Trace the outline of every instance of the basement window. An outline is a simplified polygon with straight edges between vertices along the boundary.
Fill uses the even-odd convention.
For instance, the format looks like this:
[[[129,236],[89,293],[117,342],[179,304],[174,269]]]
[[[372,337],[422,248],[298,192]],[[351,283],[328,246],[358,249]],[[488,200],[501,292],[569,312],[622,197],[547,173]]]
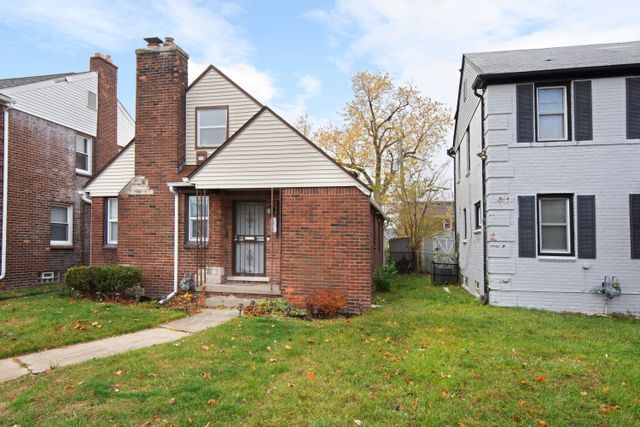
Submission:
[[[196,108],[196,120],[197,136],[196,145],[198,148],[217,147],[224,143],[228,137],[228,107],[223,107],[201,108]]]
[[[51,208],[51,212],[50,227],[51,231],[50,244],[53,246],[72,246],[73,242],[72,238],[73,232],[73,210],[72,206],[54,205]]]
[[[92,166],[91,162],[92,156],[92,142],[90,138],[85,137],[81,136],[76,136],[76,173],[86,174],[90,175],[92,170]]]
[[[188,207],[187,234],[189,242],[196,242],[204,240],[206,242],[208,240],[209,205],[207,196],[188,196]]]

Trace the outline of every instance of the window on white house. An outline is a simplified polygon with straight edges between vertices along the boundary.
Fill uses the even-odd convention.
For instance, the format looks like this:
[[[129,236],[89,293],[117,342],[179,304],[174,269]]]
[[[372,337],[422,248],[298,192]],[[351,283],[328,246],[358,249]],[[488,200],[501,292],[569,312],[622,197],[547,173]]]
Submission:
[[[76,140],[76,172],[87,174],[91,174],[92,143],[91,139],[77,135]]]
[[[474,206],[475,216],[475,230],[480,230],[482,227],[482,217],[481,202],[477,202]]]
[[[114,245],[117,244],[118,238],[118,198],[107,198],[106,201],[106,243]]]
[[[569,255],[573,253],[572,236],[572,196],[538,196],[538,208],[539,216],[538,220],[539,246],[541,254],[554,255]]]
[[[468,231],[467,226],[467,212],[466,208],[463,208],[463,213],[464,231],[464,240],[466,243]]]
[[[568,124],[567,121],[567,111],[566,86],[558,86],[556,87],[537,87],[537,137],[538,141],[566,140]]]
[[[470,133],[470,129],[468,128],[465,136],[466,140],[467,161],[467,172],[470,172],[471,166],[471,148]]]
[[[456,155],[457,163],[457,169],[456,167],[458,181],[459,181],[462,174],[461,173],[461,156],[460,147],[458,147]]]
[[[50,237],[50,244],[56,246],[69,246],[73,244],[72,236],[73,234],[73,211],[72,206],[55,205],[51,207],[51,211],[50,226],[51,230]]]
[[[187,234],[189,242],[196,242],[204,237],[204,241],[208,241],[208,231],[209,209],[208,196],[188,196],[188,216],[187,227],[188,229]]]
[[[218,107],[214,108],[198,108],[196,112],[197,130],[197,147],[216,147],[221,145],[228,137],[227,127],[228,119],[228,109],[225,107]]]

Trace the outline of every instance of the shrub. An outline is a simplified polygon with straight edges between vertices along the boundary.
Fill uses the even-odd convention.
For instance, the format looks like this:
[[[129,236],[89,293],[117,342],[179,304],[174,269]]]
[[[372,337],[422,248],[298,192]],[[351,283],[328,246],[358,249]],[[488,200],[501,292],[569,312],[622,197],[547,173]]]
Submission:
[[[347,299],[345,294],[337,290],[327,289],[315,290],[307,299],[307,312],[310,317],[330,318],[333,317],[341,311],[346,305]]]
[[[113,265],[103,265],[101,266],[86,266],[72,267],[66,271],[64,281],[65,287],[76,291],[83,295],[93,297],[98,292],[108,296],[113,296],[117,293],[123,294],[125,290],[131,288],[140,282],[142,278],[141,270],[133,266]]]
[[[397,270],[394,263],[390,261],[385,264],[379,266],[375,268],[372,274],[372,284],[375,291],[380,292],[388,292],[390,289],[391,282],[397,273]]]
[[[264,299],[253,302],[249,305],[243,307],[243,313],[248,316],[263,317],[277,315],[301,318],[306,316],[306,311],[298,309],[290,302],[282,298],[276,299]]]

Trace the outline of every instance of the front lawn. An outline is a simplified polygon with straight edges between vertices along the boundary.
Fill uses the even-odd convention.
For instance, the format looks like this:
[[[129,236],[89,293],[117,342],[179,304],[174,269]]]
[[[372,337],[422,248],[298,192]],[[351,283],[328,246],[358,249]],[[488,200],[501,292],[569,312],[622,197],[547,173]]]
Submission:
[[[601,318],[482,306],[459,288],[432,287],[424,277],[404,276],[396,280],[383,308],[375,309],[356,319],[311,322],[294,320],[242,318],[177,342],[53,371],[37,377],[24,377],[0,386],[0,419],[23,425],[207,425],[401,425],[640,425],[640,321],[625,319]]]
[[[113,303],[100,303],[60,296],[59,292],[50,292],[41,294],[0,300],[0,358],[18,355],[80,342],[88,341],[135,331],[181,317],[183,313],[175,310],[167,309],[157,309],[151,304],[138,304],[125,306]]]

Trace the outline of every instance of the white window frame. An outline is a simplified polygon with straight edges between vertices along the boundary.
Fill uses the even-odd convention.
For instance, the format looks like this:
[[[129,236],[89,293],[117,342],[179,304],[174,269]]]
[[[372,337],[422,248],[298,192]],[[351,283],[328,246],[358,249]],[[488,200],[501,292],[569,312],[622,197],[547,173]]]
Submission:
[[[563,85],[559,85],[557,86],[544,86],[536,87],[536,140],[540,142],[551,141],[568,141],[568,110],[567,87]],[[563,93],[563,138],[555,138],[541,139],[539,135],[539,126],[540,116],[551,115],[556,115],[559,113],[547,114],[541,114],[539,107],[539,92],[542,90],[547,90],[549,89],[562,89]]]
[[[50,217],[50,224],[64,224],[68,226],[67,231],[67,240],[50,240],[50,246],[58,246],[67,247],[73,245],[73,205],[53,204],[52,203],[51,208],[57,207],[58,208],[66,208],[67,212],[67,223],[56,223],[52,222]]]
[[[540,195],[538,198],[538,235],[539,255],[571,255],[573,250],[572,233],[573,222],[571,216],[572,212],[571,205],[573,199],[570,195],[564,196],[550,196]],[[567,246],[566,250],[545,250],[542,246],[542,232],[543,226],[565,226],[566,232],[566,238]],[[542,202],[550,200],[565,200],[565,223],[542,223]]]
[[[76,161],[76,169],[75,167],[76,173],[87,175],[92,175],[92,149],[93,143],[92,138],[87,137],[78,135],[76,137],[76,145],[74,148],[74,154],[80,153],[87,156],[87,163],[88,169],[86,170],[77,167],[77,158]],[[77,150],[77,140],[87,140],[87,153],[79,152]]]
[[[464,234],[463,243],[466,243],[467,241],[468,236],[467,213],[467,209],[465,208],[462,209],[463,213],[464,230]]]
[[[474,204],[474,214],[475,218],[474,231],[478,231],[482,230],[482,203],[479,201]]]
[[[106,239],[106,243],[110,245],[117,245],[117,237],[113,240],[112,234],[111,225],[115,223],[116,225],[116,230],[118,227],[118,197],[108,197],[106,205],[107,205],[106,220],[107,226]],[[115,218],[111,218],[112,209],[113,207],[111,202],[115,201]]]
[[[196,148],[215,148],[220,146],[227,139],[229,132],[228,128],[229,120],[229,108],[226,106],[222,106],[218,107],[204,107],[196,109],[196,125],[197,139]],[[210,110],[225,110],[225,123],[222,125],[209,125],[205,126],[200,124],[200,113],[203,111],[207,111]],[[203,129],[225,129],[226,133],[224,140],[220,144],[216,145],[202,145],[201,130]]]
[[[208,243],[209,227],[209,196],[204,196],[188,195],[187,206],[187,224],[188,232],[187,241],[193,243],[198,242],[198,238],[194,234],[194,229],[193,224],[194,220],[197,223],[201,221],[206,221],[204,241]],[[191,208],[191,199],[197,197],[204,198],[207,202],[207,208],[205,211],[206,216],[196,216],[192,215]]]

